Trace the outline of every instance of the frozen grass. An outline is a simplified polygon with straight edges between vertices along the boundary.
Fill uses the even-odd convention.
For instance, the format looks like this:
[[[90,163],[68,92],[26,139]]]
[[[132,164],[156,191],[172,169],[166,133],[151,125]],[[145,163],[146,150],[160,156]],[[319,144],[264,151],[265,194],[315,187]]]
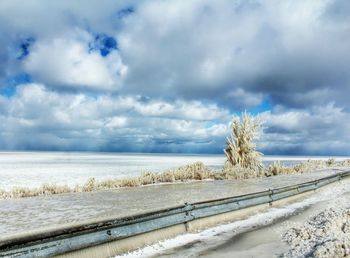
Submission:
[[[149,172],[145,173],[139,177],[134,177],[119,179],[111,179],[99,181],[95,180],[95,178],[90,178],[81,186],[78,185],[73,188],[71,187],[52,184],[44,184],[40,187],[35,188],[17,187],[9,191],[0,190],[0,199],[4,199],[39,196],[73,192],[91,192],[99,190],[126,187],[138,187],[138,186],[155,184],[173,182],[183,182],[196,180],[215,179],[224,179],[223,176],[215,171],[209,170],[202,162],[196,162],[196,163],[179,167],[162,173],[157,173]]]
[[[285,166],[279,162],[272,163],[269,167],[256,169],[244,168],[238,165],[232,166],[230,162],[226,162],[222,170],[211,170],[202,163],[198,162],[180,167],[160,173],[147,172],[138,177],[132,177],[121,179],[111,179],[98,181],[94,178],[90,178],[82,185],[77,185],[73,187],[51,184],[43,184],[42,186],[34,188],[18,187],[14,188],[10,191],[5,191],[0,189],[0,199],[5,199],[38,196],[78,192],[91,192],[106,189],[112,189],[124,187],[137,187],[147,185],[166,183],[183,182],[206,180],[223,180],[227,179],[231,180],[252,178],[278,175],[304,173],[332,167],[350,167],[350,160],[346,160],[337,162],[332,159],[327,160],[311,160],[289,167]]]
[[[0,199],[20,198],[23,197],[30,197],[42,195],[49,195],[73,192],[77,191],[77,189],[68,187],[69,186],[50,184],[43,184],[43,185],[37,188],[17,187],[14,188],[10,191],[4,191],[0,189]]]
[[[350,161],[349,159],[341,161],[336,162],[333,158],[331,158],[327,160],[308,160],[304,162],[302,162],[293,166],[285,166],[280,162],[274,162],[266,169],[265,170],[265,176],[270,176],[288,174],[293,174],[309,172],[315,171],[321,169],[336,167],[350,167]]]

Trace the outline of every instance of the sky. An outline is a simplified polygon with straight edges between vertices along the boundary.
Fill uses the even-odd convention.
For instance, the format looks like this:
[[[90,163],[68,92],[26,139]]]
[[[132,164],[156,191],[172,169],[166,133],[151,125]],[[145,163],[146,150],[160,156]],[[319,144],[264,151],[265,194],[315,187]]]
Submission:
[[[259,150],[266,154],[287,155],[350,155],[350,0],[221,0],[163,1],[67,0],[29,0],[1,0],[0,8],[0,150],[153,152],[188,153],[222,153],[230,128],[230,121],[245,111],[259,117],[264,123],[258,142]]]

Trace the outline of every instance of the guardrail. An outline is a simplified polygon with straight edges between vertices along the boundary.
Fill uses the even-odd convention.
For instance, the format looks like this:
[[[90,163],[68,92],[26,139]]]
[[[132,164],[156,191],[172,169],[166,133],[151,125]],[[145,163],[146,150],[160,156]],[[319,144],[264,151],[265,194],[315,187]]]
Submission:
[[[66,227],[62,227],[58,229],[14,236],[4,239],[0,243],[0,257],[46,257],[53,256],[98,245],[152,231],[193,221],[199,219],[211,216],[239,210],[263,204],[270,203],[317,189],[328,184],[338,181],[344,178],[350,177],[350,171],[347,171],[312,181],[290,186],[272,189],[254,193],[237,196],[194,203],[186,203],[182,205],[154,211],[142,214],[114,219],[108,219],[95,222]]]

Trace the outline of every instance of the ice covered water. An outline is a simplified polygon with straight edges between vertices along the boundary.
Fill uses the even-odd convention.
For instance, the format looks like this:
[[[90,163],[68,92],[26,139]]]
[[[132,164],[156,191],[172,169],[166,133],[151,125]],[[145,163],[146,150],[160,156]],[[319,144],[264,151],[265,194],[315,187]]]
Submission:
[[[8,190],[16,186],[23,186],[30,187],[39,186],[43,183],[52,183],[71,186],[78,184],[83,184],[89,177],[94,177],[98,180],[102,179],[121,178],[131,176],[138,176],[147,171],[158,172],[198,161],[202,161],[207,165],[214,168],[222,166],[225,158],[221,155],[173,155],[151,154],[125,154],[103,153],[70,153],[48,152],[2,152],[0,155],[0,189]]]
[[[98,180],[114,178],[121,178],[131,176],[138,176],[147,171],[158,172],[198,161],[202,161],[206,165],[215,169],[219,169],[223,166],[225,159],[224,155],[186,155],[164,154],[132,154],[98,153],[90,153],[38,152],[0,152],[0,189],[9,190],[16,186],[23,187],[32,187],[39,186],[44,183],[52,183],[62,185],[67,185],[72,187],[78,184],[84,184],[88,178],[94,177]],[[266,165],[278,159],[286,165],[295,164],[310,157],[265,156],[264,159]]]

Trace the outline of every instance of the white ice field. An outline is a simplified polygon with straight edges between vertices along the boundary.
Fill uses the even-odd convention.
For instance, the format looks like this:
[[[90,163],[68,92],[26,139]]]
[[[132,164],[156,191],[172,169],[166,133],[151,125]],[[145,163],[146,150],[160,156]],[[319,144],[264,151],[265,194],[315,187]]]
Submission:
[[[0,152],[0,189],[9,190],[15,187],[34,187],[46,183],[73,186],[77,184],[84,184],[88,178],[93,177],[98,180],[102,179],[121,178],[131,176],[138,176],[147,171],[158,172],[198,161],[201,161],[208,166],[212,168],[219,169],[223,166],[225,159],[224,155],[204,155],[148,154],[131,154],[109,153],[65,152]],[[273,161],[278,160],[287,165],[294,164],[307,159],[328,159],[329,157],[282,156],[281,156],[264,156],[264,163],[267,164]],[[337,160],[341,160],[349,157],[333,157]]]

